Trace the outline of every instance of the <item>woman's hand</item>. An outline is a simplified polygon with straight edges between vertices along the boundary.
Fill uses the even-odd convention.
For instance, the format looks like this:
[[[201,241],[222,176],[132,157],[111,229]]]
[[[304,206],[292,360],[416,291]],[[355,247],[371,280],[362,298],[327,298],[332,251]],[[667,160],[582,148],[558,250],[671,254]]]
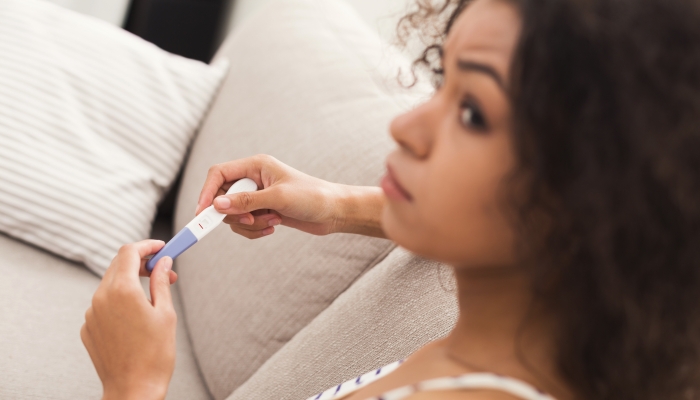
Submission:
[[[145,257],[160,250],[164,245],[163,241],[147,240],[122,246],[108,269],[92,300],[92,305],[85,314],[85,323],[81,330],[81,338],[90,356],[103,385],[104,399],[164,399],[174,369],[175,357],[175,335],[177,318],[173,307],[170,286],[178,277],[172,270],[172,259],[165,257],[158,262],[150,275],[150,290],[152,302],[148,300],[139,281],[139,275],[148,276],[145,266]]]
[[[332,183],[312,177],[294,169],[267,155],[259,155],[252,157],[228,162],[211,167],[198,201],[197,214],[213,203],[217,211],[228,215],[224,220],[234,232],[251,239],[259,238],[273,233],[276,225],[282,224],[315,235],[325,235],[338,232],[357,233],[374,236],[382,236],[379,220],[383,198],[380,188],[350,186]],[[252,179],[258,184],[259,191],[224,195],[232,183],[246,177]]]

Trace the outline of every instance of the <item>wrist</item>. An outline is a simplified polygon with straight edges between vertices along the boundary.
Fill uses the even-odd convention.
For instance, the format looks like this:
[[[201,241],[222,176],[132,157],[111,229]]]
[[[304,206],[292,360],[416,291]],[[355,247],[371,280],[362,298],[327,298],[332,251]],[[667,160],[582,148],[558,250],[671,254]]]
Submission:
[[[381,214],[384,202],[384,196],[381,189],[377,187],[341,185],[341,189],[337,200],[337,220],[336,232],[341,233],[349,233],[360,234],[368,236],[385,237],[381,225]]]
[[[135,400],[139,399],[144,400],[164,400],[167,393],[167,385],[153,384],[144,384],[146,385],[134,386],[120,389],[118,388],[111,388],[105,387],[102,400]]]

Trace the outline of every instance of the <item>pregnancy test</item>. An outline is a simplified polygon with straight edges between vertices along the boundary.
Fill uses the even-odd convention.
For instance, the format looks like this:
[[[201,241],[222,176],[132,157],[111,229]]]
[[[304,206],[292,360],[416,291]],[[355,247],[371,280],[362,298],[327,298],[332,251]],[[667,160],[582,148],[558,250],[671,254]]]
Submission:
[[[174,259],[200,240],[205,236],[212,231],[222,222],[226,215],[218,212],[213,205],[205,209],[172,238],[167,244],[146,263],[146,270],[151,271],[162,257],[168,256]],[[248,178],[244,178],[235,182],[226,193],[227,195],[243,192],[252,192],[257,190],[257,186],[255,182]]]

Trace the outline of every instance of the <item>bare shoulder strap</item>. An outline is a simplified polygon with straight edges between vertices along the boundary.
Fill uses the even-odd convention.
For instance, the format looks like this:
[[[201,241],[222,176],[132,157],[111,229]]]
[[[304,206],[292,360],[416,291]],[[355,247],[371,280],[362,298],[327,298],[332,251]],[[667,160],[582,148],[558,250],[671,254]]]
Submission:
[[[367,400],[402,400],[413,394],[418,392],[452,390],[477,390],[484,389],[500,391],[507,393],[525,400],[555,400],[554,398],[538,390],[532,386],[522,381],[516,379],[489,373],[471,373],[453,377],[447,377],[428,380],[412,385],[407,386],[392,390],[380,396]]]

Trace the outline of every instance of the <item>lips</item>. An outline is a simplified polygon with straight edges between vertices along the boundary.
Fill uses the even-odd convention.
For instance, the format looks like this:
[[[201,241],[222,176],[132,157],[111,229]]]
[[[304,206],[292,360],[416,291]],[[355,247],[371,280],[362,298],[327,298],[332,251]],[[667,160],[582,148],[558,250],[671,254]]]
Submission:
[[[393,200],[400,201],[411,201],[412,197],[400,184],[393,173],[391,167],[387,166],[387,171],[386,175],[382,178],[381,182],[381,186],[387,197]]]

